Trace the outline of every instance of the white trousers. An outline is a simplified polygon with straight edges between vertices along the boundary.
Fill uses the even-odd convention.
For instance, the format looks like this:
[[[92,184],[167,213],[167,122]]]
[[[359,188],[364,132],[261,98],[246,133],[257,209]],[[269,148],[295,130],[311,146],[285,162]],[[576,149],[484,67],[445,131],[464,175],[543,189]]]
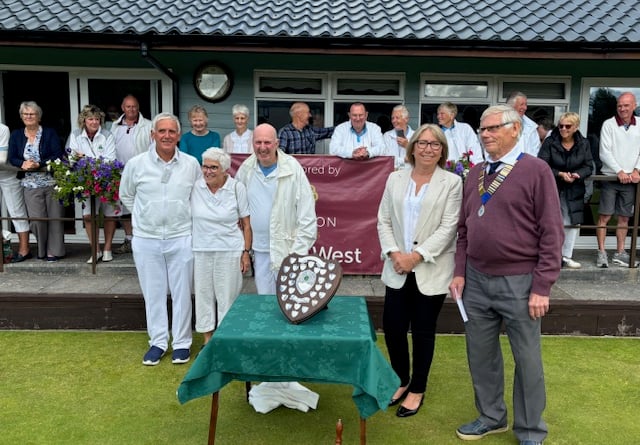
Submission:
[[[6,204],[9,215],[14,218],[27,218],[27,214],[22,187],[14,172],[0,171],[0,190]],[[17,233],[30,231],[28,220],[13,220],[12,222]]]
[[[240,267],[242,251],[217,251],[207,252],[195,251],[194,256],[195,309],[196,317],[195,329],[200,333],[212,332],[220,323],[241,292],[243,276]]]
[[[562,248],[562,257],[572,258],[572,254],[573,252],[576,239],[579,233],[579,228],[564,228],[565,237]],[[570,220],[568,204],[566,200],[561,197],[560,201],[562,217],[564,225],[571,225],[571,220]]]
[[[191,327],[192,315],[191,287],[193,272],[193,257],[191,245],[191,236],[181,237],[163,240],[146,238],[135,236],[132,241],[133,255],[141,288],[145,302],[145,309],[150,346],[157,346],[166,352],[169,341],[169,330],[167,300],[167,291],[171,293],[172,311],[172,318],[171,329],[173,350],[190,348],[192,341],[192,331]]]
[[[257,292],[259,295],[276,295],[276,283],[278,271],[271,270],[270,265],[270,254],[267,252],[254,252],[254,276]]]

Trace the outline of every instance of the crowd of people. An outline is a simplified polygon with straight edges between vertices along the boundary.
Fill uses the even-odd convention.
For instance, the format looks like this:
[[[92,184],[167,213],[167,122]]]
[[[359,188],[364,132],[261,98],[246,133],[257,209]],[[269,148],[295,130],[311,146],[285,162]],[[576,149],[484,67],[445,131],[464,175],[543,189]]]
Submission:
[[[369,120],[365,104],[351,104],[348,121],[333,128],[311,127],[309,105],[297,101],[290,108],[291,123],[279,130],[265,123],[248,130],[249,108],[236,104],[231,111],[236,129],[224,137],[209,129],[207,109],[197,104],[188,111],[191,130],[183,135],[178,117],[162,112],[149,121],[142,116],[137,98],[129,95],[122,100],[122,115],[105,130],[105,113],[93,104],[84,106],[64,147],[53,129],[41,126],[42,110],[35,102],[22,102],[19,111],[24,127],[10,132],[0,125],[0,149],[7,146],[7,161],[19,172],[0,171],[0,185],[19,239],[15,262],[30,260],[29,231],[36,237],[38,258],[54,262],[64,257],[63,208],[54,192],[55,181],[43,165],[63,157],[117,159],[124,164],[117,205],[101,203],[95,211],[104,213],[104,244],[89,261],[112,261],[112,253],[132,252],[145,303],[149,348],[143,357],[143,365],[156,366],[171,347],[173,364],[188,363],[192,354],[192,291],[195,291],[196,329],[207,343],[239,294],[244,276],[253,267],[258,294],[276,294],[277,271],[287,254],[307,254],[318,236],[313,190],[295,154],[314,154],[317,140],[330,139],[330,154],[359,161],[379,156],[393,156],[396,170],[388,177],[377,215],[385,289],[383,328],[392,367],[401,380],[389,403],[400,418],[416,415],[423,404],[435,348],[437,320],[447,294],[464,304],[468,318],[465,324],[468,360],[479,417],[455,430],[460,439],[473,440],[508,430],[503,364],[499,335],[504,324],[514,357],[513,430],[521,445],[541,445],[548,432],[544,421],[545,389],[540,344],[541,318],[548,312],[550,290],[562,267],[580,268],[572,255],[579,226],[582,222],[586,180],[595,172],[591,145],[579,131],[580,115],[570,112],[561,114],[556,127],[538,125],[526,116],[527,96],[518,92],[509,95],[506,105],[491,106],[482,113],[477,133],[467,124],[456,121],[457,107],[448,101],[437,107],[437,124],[425,124],[414,130],[409,125],[409,110],[403,105],[394,106],[391,117],[393,129],[385,132]],[[603,174],[617,177],[617,181],[602,182],[598,224],[604,227],[613,214],[617,216],[615,264],[629,266],[629,255],[624,249],[629,217],[633,214],[635,186],[640,180],[640,127],[635,118],[636,97],[627,91],[617,98],[617,114],[603,124],[599,151]],[[447,160],[458,159],[467,152],[475,164],[464,179],[445,168]],[[604,244],[606,229],[598,228],[598,267],[609,266]],[[122,246],[112,249],[117,214],[126,234]],[[232,178],[230,153],[249,153]],[[83,211],[89,240],[95,237],[88,205]],[[167,291],[172,298],[171,315],[166,307]]]

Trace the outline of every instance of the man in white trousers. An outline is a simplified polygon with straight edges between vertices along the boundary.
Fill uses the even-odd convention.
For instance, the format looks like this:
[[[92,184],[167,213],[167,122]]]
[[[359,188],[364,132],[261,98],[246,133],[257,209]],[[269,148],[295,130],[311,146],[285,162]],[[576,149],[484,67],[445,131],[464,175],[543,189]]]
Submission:
[[[133,255],[144,299],[150,348],[143,358],[143,365],[156,366],[169,347],[169,329],[167,305],[167,288],[171,294],[172,308],[172,363],[177,364],[186,363],[190,360],[192,308],[191,296],[192,292],[193,259],[191,234],[192,228],[190,197],[195,182],[201,175],[200,165],[194,157],[179,151],[178,146],[181,130],[178,118],[168,113],[161,113],[154,118],[152,125],[152,136],[156,147],[134,157],[125,165],[120,186],[120,198],[124,205],[132,211],[133,238],[132,243]]]

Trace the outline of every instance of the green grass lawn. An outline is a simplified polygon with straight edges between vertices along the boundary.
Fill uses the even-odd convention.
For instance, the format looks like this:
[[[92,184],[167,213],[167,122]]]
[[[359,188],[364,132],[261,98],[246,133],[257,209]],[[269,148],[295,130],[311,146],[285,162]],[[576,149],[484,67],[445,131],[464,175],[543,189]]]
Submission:
[[[98,444],[102,445],[155,444],[206,444],[211,397],[204,397],[180,406],[174,394],[190,365],[172,365],[168,356],[157,367],[145,367],[140,363],[147,346],[146,333],[130,332],[0,331],[2,358],[0,362],[0,444],[14,445],[41,444]],[[548,399],[545,418],[551,430],[546,445],[610,444],[633,445],[640,443],[640,425],[637,420],[640,407],[640,339],[616,338],[544,337],[543,342]],[[235,382],[221,390],[217,445],[269,445],[273,444],[334,445],[336,419],[344,419],[344,445],[359,443],[358,414],[350,396],[353,388],[343,385],[307,384],[320,395],[318,410],[307,413],[281,408],[265,415],[257,413],[245,402],[244,383]],[[418,415],[405,419],[397,418],[393,409],[375,414],[367,421],[368,445],[421,444],[462,444],[453,431],[460,424],[476,417],[463,336],[439,336],[425,404]],[[512,432],[484,438],[480,443],[487,445],[517,444]],[[512,368],[508,344],[505,338],[503,344],[507,361],[507,401],[510,407]],[[384,342],[380,337],[378,343],[384,353]]]

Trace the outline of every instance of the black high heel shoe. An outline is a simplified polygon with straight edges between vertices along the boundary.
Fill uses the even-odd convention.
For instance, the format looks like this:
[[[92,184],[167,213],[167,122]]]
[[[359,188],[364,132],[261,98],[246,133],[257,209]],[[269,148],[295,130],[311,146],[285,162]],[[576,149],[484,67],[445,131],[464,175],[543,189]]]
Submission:
[[[417,414],[423,404],[424,400],[424,393],[422,397],[422,398],[417,408],[413,409],[409,409],[403,406],[399,406],[396,412],[396,416],[401,418],[413,416],[413,415]]]
[[[391,399],[391,400],[388,405],[389,407],[397,405],[399,403],[405,398],[409,391],[409,385],[407,385],[407,387],[404,391],[399,397],[395,399]]]

